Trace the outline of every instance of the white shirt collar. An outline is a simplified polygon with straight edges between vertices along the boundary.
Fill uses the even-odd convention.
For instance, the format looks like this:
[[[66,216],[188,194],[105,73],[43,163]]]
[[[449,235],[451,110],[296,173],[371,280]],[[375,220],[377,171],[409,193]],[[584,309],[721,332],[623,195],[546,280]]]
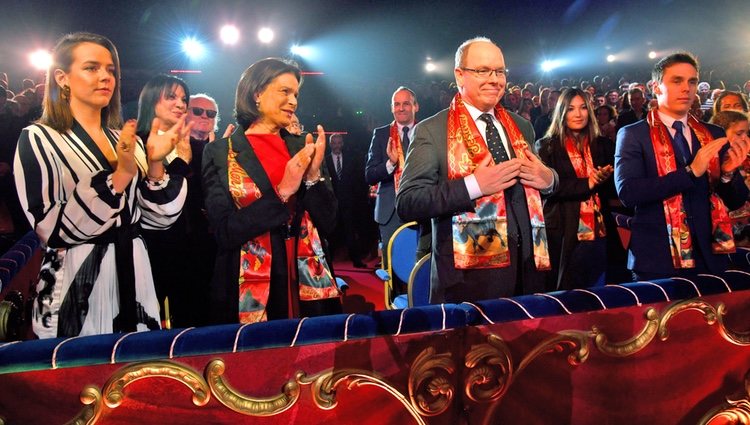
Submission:
[[[670,130],[674,130],[672,126],[674,122],[679,120],[661,112],[657,108],[657,112],[661,120]],[[683,124],[683,130],[688,128],[688,119],[687,114],[679,119]]]
[[[486,113],[491,116],[493,121],[497,126],[499,123],[494,115],[494,111],[484,112],[475,107],[464,100],[464,104],[473,120],[476,122],[480,116]]]

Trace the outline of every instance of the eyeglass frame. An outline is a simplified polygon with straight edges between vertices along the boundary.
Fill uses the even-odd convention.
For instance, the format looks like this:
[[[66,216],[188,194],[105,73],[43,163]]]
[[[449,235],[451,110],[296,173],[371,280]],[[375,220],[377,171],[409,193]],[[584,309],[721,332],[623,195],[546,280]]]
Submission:
[[[480,78],[490,78],[494,74],[499,78],[501,75],[507,78],[508,74],[508,70],[506,68],[488,69],[475,69],[463,67],[458,68],[465,71],[470,71]],[[487,72],[487,75],[483,76],[482,73]]]
[[[213,119],[218,115],[218,111],[216,110],[206,109],[198,107],[190,107],[190,108],[194,116],[203,116],[205,111],[206,118]],[[211,116],[211,113],[213,113],[213,116]]]

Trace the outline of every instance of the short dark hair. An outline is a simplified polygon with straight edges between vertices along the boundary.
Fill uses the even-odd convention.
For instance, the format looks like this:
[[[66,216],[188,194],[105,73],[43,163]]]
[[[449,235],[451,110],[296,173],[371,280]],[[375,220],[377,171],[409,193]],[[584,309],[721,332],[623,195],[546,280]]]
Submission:
[[[62,88],[57,84],[54,74],[56,69],[60,69],[66,73],[70,71],[70,67],[73,61],[73,50],[81,43],[92,43],[102,46],[110,52],[114,66],[114,72],[115,86],[109,104],[101,110],[102,125],[111,128],[120,128],[122,124],[120,97],[121,71],[118,54],[115,45],[107,38],[97,34],[82,32],[76,32],[61,37],[54,48],[52,55],[52,63],[48,69],[45,84],[45,90],[42,115],[38,122],[49,126],[60,132],[66,132],[72,128],[73,118],[68,100],[64,99],[61,95]]]
[[[669,55],[657,61],[652,70],[652,79],[656,85],[657,84],[661,83],[665,70],[675,64],[684,63],[692,65],[698,72],[700,71],[698,59],[690,52],[678,52]]]
[[[750,120],[747,114],[743,112],[727,110],[728,111],[719,111],[711,118],[710,122],[721,127],[726,131],[732,125],[737,122],[748,121]]]
[[[142,134],[150,132],[152,122],[155,116],[155,106],[167,92],[176,86],[181,86],[185,93],[185,104],[187,109],[190,95],[188,87],[185,81],[175,76],[163,74],[159,74],[150,79],[145,85],[141,91],[138,104],[137,132]]]
[[[260,94],[274,79],[283,74],[289,73],[293,74],[299,83],[302,84],[301,71],[295,62],[278,58],[267,58],[256,62],[249,66],[243,73],[238,83],[235,100],[235,117],[239,125],[246,129],[261,116],[256,104],[255,95]]]

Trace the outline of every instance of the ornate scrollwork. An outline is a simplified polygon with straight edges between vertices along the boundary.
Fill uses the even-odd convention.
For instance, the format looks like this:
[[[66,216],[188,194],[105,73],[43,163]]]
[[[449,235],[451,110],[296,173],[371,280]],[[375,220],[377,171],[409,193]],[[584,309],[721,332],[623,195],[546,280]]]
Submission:
[[[208,385],[201,375],[191,368],[177,363],[165,361],[154,361],[134,364],[121,369],[114,374],[105,385],[103,391],[105,404],[112,409],[120,405],[124,397],[124,388],[133,382],[145,378],[160,377],[173,379],[184,384],[193,391],[192,401],[197,406],[202,406],[209,402],[210,396]]]
[[[101,415],[103,410],[102,395],[98,388],[94,386],[86,386],[82,391],[80,395],[80,400],[85,406],[79,413],[79,414],[70,421],[65,424],[67,425],[87,425],[96,423]]]
[[[512,357],[508,346],[498,335],[491,334],[486,338],[488,343],[473,345],[465,358],[465,364],[468,370],[465,380],[465,394],[472,400],[478,402],[491,402],[499,399],[504,395],[513,379],[514,373]]]
[[[530,363],[542,354],[553,352],[562,352],[567,348],[571,349],[567,359],[570,365],[578,365],[586,361],[590,352],[589,343],[589,339],[592,334],[591,332],[572,330],[562,331],[538,345],[527,354],[519,363],[516,374],[517,376]]]
[[[615,357],[625,357],[633,354],[645,348],[655,337],[658,329],[659,319],[659,315],[654,308],[648,308],[645,313],[645,318],[647,321],[642,330],[637,334],[626,340],[618,342],[609,342],[608,337],[595,326],[593,327],[592,331],[595,337],[594,342],[599,351],[607,355]]]
[[[699,425],[745,425],[750,424],[750,370],[745,376],[744,389],[734,395],[726,397],[726,402],[719,406],[711,410],[699,420]]]
[[[726,313],[726,307],[724,303],[719,303],[716,308],[717,312],[716,314],[719,326],[719,332],[722,336],[725,339],[731,343],[741,346],[750,346],[750,331],[741,332],[729,330],[724,323],[724,317]]]
[[[420,412],[395,388],[384,380],[378,373],[355,369],[345,369],[337,370],[329,369],[318,374],[308,377],[303,374],[305,373],[298,372],[298,380],[300,384],[308,385],[311,384],[312,398],[317,407],[326,410],[334,409],[337,405],[336,394],[336,389],[343,383],[347,383],[347,389],[360,386],[372,385],[380,388],[386,391],[399,401],[407,410],[418,424],[425,424],[424,419],[420,416]]]
[[[702,313],[707,324],[712,325],[716,322],[717,317],[716,313],[716,309],[705,301],[700,299],[690,299],[677,302],[669,306],[663,313],[659,322],[658,333],[661,340],[664,341],[669,338],[669,333],[667,326],[670,320],[681,313],[687,311],[698,311]]]
[[[299,374],[293,379],[284,384],[280,394],[271,397],[263,398],[255,398],[246,396],[239,393],[226,382],[223,377],[225,370],[225,363],[221,360],[212,360],[206,367],[205,371],[206,379],[211,390],[217,400],[227,407],[241,414],[255,416],[272,416],[280,413],[288,409],[295,404],[299,397],[300,393],[300,387],[298,382]]]
[[[455,391],[453,383],[446,377],[454,374],[456,368],[450,353],[435,354],[435,349],[429,346],[419,354],[411,366],[408,382],[409,397],[413,406],[424,416],[435,416],[441,414],[449,407],[453,400]]]

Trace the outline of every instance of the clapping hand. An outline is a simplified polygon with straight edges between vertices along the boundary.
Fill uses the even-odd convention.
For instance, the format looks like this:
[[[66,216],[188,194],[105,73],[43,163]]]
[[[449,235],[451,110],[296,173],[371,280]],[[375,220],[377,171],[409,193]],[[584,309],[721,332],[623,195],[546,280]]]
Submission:
[[[387,145],[387,154],[388,158],[392,164],[397,165],[398,163],[398,155],[397,148],[393,139],[389,137]]]
[[[157,133],[162,121],[155,117],[152,123],[148,141],[146,145],[147,149],[147,154],[149,162],[163,161],[166,156],[172,151],[179,142],[183,142],[182,149],[184,154],[185,140],[189,151],[189,139],[190,133],[193,123],[185,124],[185,120],[186,116],[182,116],[175,125],[161,135]],[[186,162],[189,162],[189,157]]]
[[[727,152],[727,154],[722,163],[721,167],[722,173],[730,173],[732,172],[742,165],[750,152],[750,141],[744,137],[738,137],[731,141],[730,142],[730,147]]]
[[[317,137],[314,143],[312,134],[307,134],[305,139],[306,147],[310,146],[314,146],[311,161],[305,175],[306,180],[310,181],[319,179],[321,175],[320,173],[320,169],[325,153],[326,141],[324,129],[321,125],[317,125]]]

